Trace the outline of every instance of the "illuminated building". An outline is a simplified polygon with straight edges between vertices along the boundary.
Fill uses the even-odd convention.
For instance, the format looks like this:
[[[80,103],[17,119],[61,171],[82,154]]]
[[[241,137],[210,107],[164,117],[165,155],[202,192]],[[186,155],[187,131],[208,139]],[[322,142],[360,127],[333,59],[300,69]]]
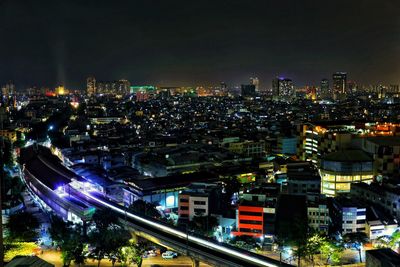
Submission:
[[[398,220],[400,220],[400,189],[396,183],[384,183],[380,184],[376,182],[370,184],[362,183],[355,183],[351,185],[351,195],[357,198],[362,198],[370,204],[376,205],[382,209],[385,213],[394,216]]]
[[[259,91],[259,79],[256,77],[251,77],[250,80],[250,85],[254,85],[255,87],[255,91]]]
[[[320,83],[320,98],[323,99],[328,99],[332,97],[332,94],[329,85],[329,80],[327,79],[322,79]]]
[[[1,92],[3,96],[7,96],[16,94],[16,92],[15,85],[11,82],[8,83],[1,87]]]
[[[192,220],[194,216],[207,216],[220,210],[219,204],[220,202],[219,200],[221,189],[217,184],[193,183],[187,189],[182,191],[179,195],[179,205],[178,214],[180,220]]]
[[[90,77],[88,78],[87,79],[87,94],[90,95],[96,94],[96,79],[94,77]]]
[[[309,162],[294,162],[292,163],[287,163],[287,193],[295,195],[308,195],[319,194],[321,189],[321,178],[317,170],[314,165]]]
[[[231,142],[226,144],[229,151],[242,155],[249,157],[262,157],[265,153],[265,141],[244,141],[242,142]]]
[[[318,232],[323,232],[328,235],[329,226],[331,221],[329,214],[329,209],[326,198],[321,198],[317,197],[314,201],[309,201],[308,199],[307,208],[307,212],[308,226],[312,229]]]
[[[57,95],[63,95],[68,94],[68,90],[65,89],[65,87],[60,85],[61,86],[59,86],[55,88],[55,92],[53,92]]]
[[[389,176],[400,173],[399,169],[400,167],[400,138],[397,136],[373,136],[369,137],[361,138],[361,148],[367,153],[373,157],[374,161],[374,167],[376,175]]]
[[[117,81],[97,81],[96,83],[95,92],[98,94],[123,95],[125,95],[130,93],[131,89],[130,82],[127,80],[119,80]]]
[[[306,86],[306,91],[307,99],[313,100],[313,101],[317,99],[317,88],[314,86]]]
[[[264,184],[263,186],[255,188],[243,193],[242,198],[237,209],[236,220],[237,229],[231,233],[235,236],[250,236],[262,238],[266,236],[275,234],[275,211],[278,197],[280,190],[280,184]]]
[[[345,72],[337,72],[332,75],[333,85],[333,91],[332,89],[333,95],[333,99],[335,100],[344,98],[344,97],[347,92],[347,73]]]
[[[356,199],[344,196],[335,197],[332,202],[332,209],[331,216],[334,229],[342,234],[360,232],[366,232],[366,220],[367,206],[365,203],[361,202]]]
[[[276,77],[272,82],[272,89],[273,99],[275,100],[290,101],[294,99],[295,97],[295,89],[293,83],[294,82],[290,79],[280,77]]]
[[[355,131],[355,127],[347,126],[324,126],[309,124],[298,125],[299,131],[299,140],[297,152],[300,159],[302,160],[311,161],[317,165],[320,161],[321,157],[326,154],[337,151],[341,149],[345,149],[349,147],[352,139],[352,135]]]
[[[91,205],[77,196],[78,186],[80,191],[88,190],[91,187],[89,183],[66,168],[60,163],[59,159],[51,155],[47,148],[40,146],[36,149],[31,146],[21,150],[21,159],[24,164],[24,178],[29,190],[34,195],[36,200],[40,199],[41,205],[47,210],[51,210],[55,212],[64,219],[76,223],[90,220],[96,208]]]
[[[7,138],[10,142],[14,143],[13,142],[17,141],[17,131],[8,129],[3,129],[1,130],[0,131],[0,136],[3,137]]]
[[[368,183],[372,182],[374,176],[373,159],[364,152],[360,150],[342,150],[328,154],[322,158],[321,163],[320,171],[322,182],[321,189],[321,193],[330,196],[335,196],[339,193],[350,193],[351,183],[364,182]]]

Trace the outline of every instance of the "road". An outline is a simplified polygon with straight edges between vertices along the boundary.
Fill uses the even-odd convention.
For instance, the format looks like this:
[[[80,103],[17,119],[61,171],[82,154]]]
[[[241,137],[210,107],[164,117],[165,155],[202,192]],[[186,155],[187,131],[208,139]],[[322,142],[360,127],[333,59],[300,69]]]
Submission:
[[[185,256],[180,256],[174,259],[164,259],[160,256],[156,256],[158,257],[154,257],[143,259],[142,267],[148,267],[156,265],[157,266],[175,266],[188,267],[192,266],[192,262],[190,258]],[[44,254],[37,255],[48,262],[53,264],[57,267],[62,267],[61,254],[59,251],[51,250],[47,250],[42,253]],[[84,266],[91,267],[97,267],[97,261],[95,260],[87,259]],[[106,259],[102,259],[100,266],[103,267],[111,267],[112,265],[110,261]],[[204,263],[200,263],[200,267],[209,267],[211,266]],[[115,264],[116,267],[121,266],[120,262]],[[70,266],[77,266],[73,262]],[[132,264],[128,266],[136,266]]]

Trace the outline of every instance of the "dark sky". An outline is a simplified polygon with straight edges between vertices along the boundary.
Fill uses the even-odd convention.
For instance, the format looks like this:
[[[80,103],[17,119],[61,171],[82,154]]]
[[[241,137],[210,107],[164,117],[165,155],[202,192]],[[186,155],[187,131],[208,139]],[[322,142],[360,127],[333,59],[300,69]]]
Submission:
[[[278,75],[291,77],[297,85],[318,83],[321,78],[330,78],[333,71],[347,71],[350,79],[364,84],[381,82],[388,83],[400,83],[400,0],[338,0],[312,1],[262,0],[258,1],[244,0],[183,1],[165,0],[157,1],[103,0],[0,0],[0,85],[13,79],[19,88],[32,85],[49,86],[64,83],[69,87],[84,88],[86,76],[93,75],[99,80],[111,80],[126,78],[135,84],[182,85],[209,85],[225,81],[229,85],[247,83],[250,76],[258,76],[262,87],[270,87],[272,77]]]

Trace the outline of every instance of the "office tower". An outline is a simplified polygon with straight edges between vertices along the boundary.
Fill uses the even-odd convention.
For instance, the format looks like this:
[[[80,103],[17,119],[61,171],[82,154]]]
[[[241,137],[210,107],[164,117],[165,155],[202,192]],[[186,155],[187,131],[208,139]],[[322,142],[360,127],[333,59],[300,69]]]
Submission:
[[[241,85],[241,95],[245,97],[248,97],[255,96],[256,91],[255,90],[255,85],[251,85],[252,84],[248,85]]]
[[[279,82],[279,95],[282,100],[286,100],[288,101],[292,100],[295,96],[295,92],[293,83],[291,79],[281,79]]]
[[[91,77],[87,78],[87,94],[90,95],[95,94],[96,92],[96,79],[94,77]]]
[[[293,83],[291,79],[290,79],[278,77],[272,80],[272,89],[273,99],[276,100],[290,101],[294,99],[295,97],[295,91]]]
[[[124,95],[129,94],[130,92],[130,82],[128,80],[124,79],[118,81],[118,90],[117,90],[119,94]]]
[[[259,79],[256,77],[253,78],[252,76],[250,79],[250,84],[255,86],[255,90],[258,91],[259,91]]]
[[[347,73],[345,72],[337,72],[332,75],[333,85],[333,99],[335,100],[344,98],[347,92]]]
[[[15,86],[11,81],[9,82],[3,86],[2,85],[1,92],[4,97],[5,96],[14,95],[16,93]]]
[[[320,98],[325,99],[331,98],[332,94],[331,95],[331,91],[329,87],[329,80],[327,79],[322,79],[320,83]]]

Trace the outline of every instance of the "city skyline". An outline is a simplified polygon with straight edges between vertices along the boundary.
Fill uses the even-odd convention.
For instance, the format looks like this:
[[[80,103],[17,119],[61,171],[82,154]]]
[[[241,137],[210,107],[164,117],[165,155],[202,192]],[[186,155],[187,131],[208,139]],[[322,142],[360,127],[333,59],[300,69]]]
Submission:
[[[4,83],[10,80],[15,81],[18,88],[34,85],[54,86],[62,84],[72,88],[84,88],[86,78],[93,75],[100,80],[127,79],[136,84],[156,84],[177,86],[218,84],[221,80],[236,85],[248,82],[249,77],[259,77],[261,88],[269,87],[273,78],[278,75],[291,78],[297,86],[316,84],[323,78],[331,78],[332,72],[343,71],[349,73],[349,79],[368,84],[399,84],[399,66],[398,59],[400,22],[397,15],[400,5],[395,0],[377,4],[373,1],[352,1],[343,9],[341,3],[329,4],[303,3],[287,1],[276,3],[265,1],[255,1],[250,5],[237,1],[204,2],[193,5],[178,1],[166,3],[156,1],[151,3],[120,1],[113,3],[102,1],[80,3],[76,1],[46,1],[37,2],[2,1],[0,12],[0,34],[8,40],[0,44],[0,81]]]

